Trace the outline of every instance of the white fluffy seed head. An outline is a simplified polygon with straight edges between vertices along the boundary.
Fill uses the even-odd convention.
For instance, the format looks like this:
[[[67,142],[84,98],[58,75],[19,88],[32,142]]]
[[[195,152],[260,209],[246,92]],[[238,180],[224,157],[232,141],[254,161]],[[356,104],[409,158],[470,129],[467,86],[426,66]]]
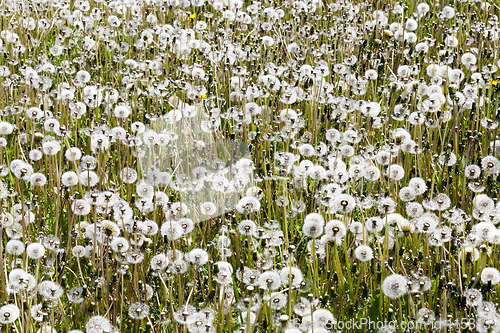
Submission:
[[[382,290],[385,296],[391,299],[395,299],[402,296],[408,292],[408,282],[407,278],[399,274],[394,274],[387,276],[384,280],[382,284]]]
[[[481,275],[481,282],[484,284],[492,283],[490,284],[495,285],[500,282],[500,272],[495,268],[491,267],[487,267],[482,270]]]
[[[305,218],[303,228],[304,235],[308,237],[315,238],[319,237],[323,232],[324,220],[324,219],[320,214],[316,213],[309,213]]]
[[[29,258],[37,260],[37,259],[41,259],[44,256],[45,252],[45,247],[40,243],[32,243],[28,245],[26,249],[26,253]]]
[[[373,257],[373,251],[371,247],[366,245],[360,245],[355,249],[354,253],[357,260],[364,262],[370,261]]]

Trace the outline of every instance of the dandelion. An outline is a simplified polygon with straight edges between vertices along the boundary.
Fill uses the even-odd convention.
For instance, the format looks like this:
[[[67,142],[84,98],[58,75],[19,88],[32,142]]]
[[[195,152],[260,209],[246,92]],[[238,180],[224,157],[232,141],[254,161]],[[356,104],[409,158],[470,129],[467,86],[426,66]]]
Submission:
[[[383,214],[387,214],[392,213],[395,211],[396,204],[394,200],[392,198],[388,197],[383,197],[379,199],[377,206],[379,212]]]
[[[52,235],[47,235],[43,240],[43,245],[48,249],[52,251],[57,251],[59,248],[61,243],[60,239],[56,236]]]
[[[147,304],[139,302],[135,302],[137,303],[133,303],[129,306],[128,311],[130,317],[135,320],[138,320],[146,318],[149,314],[149,307]]]
[[[50,300],[56,300],[60,298],[63,294],[64,291],[62,287],[58,284],[54,282],[50,281],[44,281],[39,284],[38,288],[38,292],[45,298],[49,299]]]
[[[95,315],[88,320],[85,326],[85,333],[100,333],[109,332],[112,330],[112,326],[108,319],[102,316],[96,315]]]
[[[449,197],[445,194],[443,193],[441,193],[437,195],[433,200],[436,205],[437,210],[442,211],[446,210],[450,207],[451,203],[451,201]]]
[[[184,274],[187,270],[189,268],[188,264],[185,260],[179,259],[173,261],[169,264],[169,268],[172,274]]]
[[[129,106],[125,105],[119,105],[114,109],[113,113],[116,118],[123,119],[127,118],[130,114],[131,113],[131,109]]]
[[[8,135],[12,133],[14,129],[14,126],[8,122],[4,121],[1,121],[3,122],[0,122],[0,135]]]
[[[26,253],[29,258],[37,260],[42,258],[45,254],[45,247],[40,243],[30,243],[26,248]]]
[[[244,220],[240,222],[238,226],[238,231],[241,235],[250,236],[255,236],[256,234],[257,226],[254,221],[248,220]]]
[[[313,304],[307,299],[303,297],[300,297],[295,305],[293,309],[295,314],[302,317],[311,314],[314,302],[313,300]]]
[[[302,156],[307,157],[315,156],[316,155],[316,151],[314,147],[312,145],[308,144],[302,144],[299,148],[299,152]]]
[[[43,157],[43,153],[40,150],[36,149],[32,149],[29,154],[29,158],[33,161],[37,161],[41,159]]]
[[[137,264],[141,263],[144,259],[144,255],[140,250],[136,249],[133,250],[126,253],[126,261],[130,264]]]
[[[449,153],[444,152],[439,155],[438,162],[443,165],[448,166],[452,166],[456,164],[457,158],[455,154],[450,152],[451,153]]]
[[[485,301],[484,301],[479,305],[477,307],[477,312],[479,317],[486,318],[491,318],[493,314],[494,315],[496,311],[496,307],[494,303]]]
[[[80,216],[89,214],[91,209],[91,206],[86,200],[80,199],[74,201],[71,207],[74,214]]]
[[[378,152],[376,156],[376,160],[379,164],[384,165],[389,165],[393,157],[393,156],[390,151],[382,150]]]
[[[113,251],[118,252],[127,252],[129,248],[129,243],[126,238],[122,237],[116,237],[111,241],[110,245]]]
[[[30,178],[30,182],[32,186],[35,186],[42,187],[46,184],[47,180],[45,176],[41,173],[33,173]]]
[[[311,213],[306,216],[304,220],[303,229],[304,235],[305,235],[312,238],[316,238],[320,236],[323,232],[324,219],[320,214],[316,213]]]
[[[183,229],[184,234],[190,234],[194,229],[194,223],[191,219],[187,218],[182,218],[178,220],[178,222],[181,226]]]
[[[32,318],[36,321],[43,321],[44,314],[42,310],[42,304],[38,304],[33,306],[32,305],[30,312]]]
[[[16,289],[25,290],[29,290],[33,289],[36,285],[36,281],[34,276],[30,274],[29,274],[22,269],[13,269],[9,274],[9,282],[12,287]]]
[[[349,230],[355,235],[359,235],[363,234],[364,230],[363,224],[361,222],[353,221],[352,221],[349,226]]]
[[[24,253],[25,247],[24,243],[18,240],[12,239],[13,240],[9,240],[6,245],[6,252],[9,254],[13,255],[18,256]]]
[[[405,174],[404,169],[401,165],[395,164],[388,166],[388,175],[390,179],[398,181],[402,179],[403,178]]]
[[[463,295],[464,296],[466,300],[466,304],[469,306],[477,306],[481,304],[483,298],[482,294],[479,290],[472,288],[470,288],[465,291]]]
[[[220,270],[217,274],[215,278],[215,280],[218,284],[227,286],[228,285],[232,284],[233,280],[232,279],[231,273],[225,270]]]
[[[13,93],[0,108],[0,147],[9,165],[0,165],[0,229],[5,230],[5,298],[19,300],[38,295],[39,299],[26,304],[39,333],[61,326],[60,319],[51,315],[58,307],[81,303],[84,309],[82,331],[88,333],[126,330],[134,320],[153,320],[157,325],[171,326],[169,311],[150,307],[149,299],[161,305],[167,301],[174,309],[173,320],[190,332],[212,332],[224,330],[219,319],[239,309],[237,333],[272,326],[284,332],[324,332],[334,326],[336,316],[344,318],[367,309],[363,302],[334,314],[322,306],[336,302],[336,292],[316,299],[318,281],[342,278],[330,262],[352,272],[348,288],[366,281],[365,295],[376,293],[374,281],[382,269],[381,293],[394,300],[410,291],[415,301],[402,308],[402,317],[410,313],[420,325],[439,329],[454,326],[436,313],[436,301],[445,299],[457,305],[457,315],[483,331],[496,331],[500,317],[493,300],[482,301],[500,275],[494,266],[496,245],[500,243],[500,211],[495,182],[500,170],[496,97],[500,62],[495,56],[499,20],[491,3],[478,3],[476,18],[463,11],[469,7],[405,2],[374,9],[344,1],[328,3],[318,0],[286,2],[282,5],[234,0],[107,1],[57,1],[51,5],[32,3],[37,17],[10,1],[1,13],[9,23],[0,34],[0,53],[6,54],[0,67],[1,86]],[[150,162],[166,164],[137,169],[138,159],[148,160],[148,151],[157,154]],[[129,312],[129,319],[106,307],[108,301]],[[109,295],[106,283],[120,282],[121,289]],[[214,281],[219,285],[216,293],[205,294],[205,288]],[[462,37],[455,28],[465,23],[471,31]],[[379,264],[373,261],[378,251],[390,250]],[[440,37],[435,34],[442,22],[450,26]],[[57,7],[56,29],[51,29],[53,6]],[[245,145],[251,154],[240,159],[235,158]],[[220,147],[224,137],[241,145]],[[220,78],[216,69],[230,69],[230,76]],[[194,307],[204,296],[208,307],[198,310]],[[178,297],[178,286],[187,288],[184,299]],[[32,57],[25,57],[27,40],[32,47]],[[421,301],[424,292],[433,290],[436,295]],[[386,324],[380,332],[395,332],[396,328]],[[305,298],[292,291],[307,293],[315,287],[315,292]],[[47,37],[48,45],[29,35]],[[155,293],[152,286],[170,289]],[[492,265],[476,265],[483,258]],[[450,137],[458,145],[445,144]],[[377,264],[369,270],[364,262]],[[437,262],[431,252],[440,252]]]
[[[13,215],[7,212],[4,212],[0,214],[0,221],[2,226],[4,227],[8,227],[12,225],[14,223],[14,219]]]
[[[347,231],[347,229],[345,225],[342,221],[338,220],[330,220],[325,226],[325,235],[328,235],[336,239],[341,239],[346,235]]]
[[[454,17],[455,15],[455,9],[453,7],[449,6],[444,6],[441,12],[445,18],[450,19]]]
[[[14,223],[5,229],[7,236],[12,239],[18,239],[22,237],[23,233],[22,234],[23,226],[19,223]],[[28,257],[30,257],[29,254]]]
[[[124,183],[130,184],[134,183],[137,179],[137,173],[134,169],[127,167],[126,167],[122,169],[120,173],[120,177]]]
[[[145,220],[143,224],[145,227],[145,231],[144,229],[143,234],[149,236],[153,236],[157,234],[159,228],[157,223],[151,220]]]
[[[435,320],[435,317],[434,312],[427,308],[423,308],[418,311],[417,320],[417,322],[425,326],[427,326],[433,324]]]
[[[192,249],[187,255],[187,259],[191,264],[200,266],[204,265],[208,262],[209,258],[208,252],[202,249]]]
[[[282,280],[284,284],[289,285],[296,287],[300,286],[300,285],[303,280],[303,275],[300,269],[296,267],[291,266],[289,267],[285,267],[281,269],[280,274],[281,280]]]
[[[61,145],[56,141],[48,141],[50,142],[45,142],[42,147],[42,150],[44,154],[49,155],[56,155],[61,149]]]
[[[27,163],[23,162],[19,160],[15,160],[11,162],[10,167],[11,170],[17,178],[25,180],[29,180],[31,176],[33,173],[33,167]]]
[[[465,168],[464,173],[464,174],[467,178],[472,179],[476,179],[480,177],[480,175],[481,169],[476,165],[469,165]]]
[[[363,172],[363,174],[364,178],[370,181],[375,181],[379,179],[381,174],[381,173],[378,167],[374,166],[370,166],[366,168],[365,168]]]
[[[142,198],[149,198],[153,197],[154,193],[154,188],[150,185],[144,182],[141,182],[141,183],[137,185],[136,190],[138,195]]]
[[[70,161],[78,161],[82,157],[82,153],[80,149],[76,147],[74,147],[67,149],[65,152],[65,158]]]
[[[487,195],[485,194],[478,194],[474,199],[473,203],[475,208],[484,212],[487,213],[491,212],[495,207],[493,200]]]
[[[247,213],[256,212],[260,210],[260,203],[258,199],[252,196],[246,196],[242,198],[241,198],[237,204],[236,209],[239,213],[243,214]]]
[[[334,325],[337,323],[333,315],[330,310],[324,309],[316,309],[312,314],[313,325],[314,327],[314,331],[328,328],[328,326]]]
[[[99,181],[99,177],[98,176],[95,172],[88,170],[84,171],[79,174],[79,181],[82,186],[89,187],[93,187],[97,185]]]
[[[37,332],[38,333],[57,333],[59,332],[48,323],[43,323],[41,327]]]
[[[388,275],[384,280],[382,284],[382,291],[388,298],[393,299],[399,298],[408,292],[408,282],[407,278],[401,275],[397,274]]]
[[[272,290],[276,290],[280,287],[281,283],[281,279],[279,274],[277,272],[271,271],[266,271],[259,276],[258,281],[259,286],[265,289]]]
[[[151,269],[156,270],[154,271],[162,270],[166,269],[170,261],[165,254],[158,254],[154,256],[153,256],[150,261],[150,265]]]
[[[416,177],[410,180],[408,186],[414,190],[416,196],[424,194],[427,190],[427,186],[425,182],[422,178]]]
[[[184,230],[179,222],[175,221],[169,221],[162,224],[160,231],[161,234],[164,238],[165,236],[170,240],[176,240],[180,238],[184,234]]]
[[[252,269],[244,266],[243,270],[239,269],[236,274],[236,277],[245,284],[247,285],[256,286],[258,285],[258,279],[260,275],[260,272],[256,269]]]
[[[481,167],[484,173],[488,175],[495,175],[499,173],[500,171],[500,162],[496,157],[492,156],[487,156],[482,158],[481,163]]]
[[[340,194],[334,199],[333,203],[333,207],[339,212],[346,214],[346,213],[350,213],[355,208],[356,204],[355,200],[351,195],[347,194]]]
[[[478,332],[482,332],[495,331],[500,330],[500,316],[497,314],[495,314],[489,317],[480,317],[475,323],[475,327]]]
[[[369,80],[377,80],[378,76],[378,72],[372,69],[368,69],[365,73],[365,78]]]
[[[74,287],[69,290],[68,290],[66,294],[68,298],[68,301],[75,304],[82,303],[84,300],[84,289],[81,287]]]
[[[71,252],[72,252],[73,256],[74,256],[77,258],[81,258],[86,256],[87,254],[87,249],[84,247],[80,245],[75,245],[77,246],[74,246]]]
[[[9,324],[14,322],[18,319],[20,315],[20,311],[18,307],[16,305],[12,304],[8,304],[1,307],[0,308],[0,323],[5,324]]]
[[[79,179],[78,175],[74,172],[70,171],[66,172],[61,176],[61,181],[64,186],[68,187],[75,186],[79,183]]]
[[[214,215],[217,211],[217,207],[214,203],[210,202],[205,202],[200,205],[200,210],[202,214],[206,216],[210,216]]]
[[[354,254],[357,260],[364,262],[371,261],[369,260],[373,259],[373,251],[371,247],[366,245],[360,245],[355,249]]]
[[[487,267],[482,270],[481,275],[481,282],[484,284],[492,283],[490,284],[495,285],[500,282],[500,272],[496,269],[492,267]]]
[[[402,201],[407,202],[409,202],[415,199],[416,195],[414,190],[412,188],[408,187],[402,187],[399,192],[399,197]]]
[[[470,246],[466,246],[461,248],[459,254],[460,258],[464,259],[467,261],[475,261],[479,260],[480,256],[480,253],[478,249],[474,247]],[[478,238],[479,241],[481,241],[481,238]]]
[[[100,134],[96,134],[91,137],[91,147],[92,151],[103,150],[104,150],[108,149],[109,145],[109,139],[106,135]]]

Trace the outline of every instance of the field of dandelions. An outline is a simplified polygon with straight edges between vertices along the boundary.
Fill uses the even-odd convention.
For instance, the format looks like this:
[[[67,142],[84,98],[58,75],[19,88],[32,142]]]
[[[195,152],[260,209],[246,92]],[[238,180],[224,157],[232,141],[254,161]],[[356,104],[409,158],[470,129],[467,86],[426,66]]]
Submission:
[[[264,0],[2,0],[0,8],[0,331],[21,333],[188,332],[289,332],[500,332],[500,228],[499,178],[500,60],[499,1],[460,1]]]

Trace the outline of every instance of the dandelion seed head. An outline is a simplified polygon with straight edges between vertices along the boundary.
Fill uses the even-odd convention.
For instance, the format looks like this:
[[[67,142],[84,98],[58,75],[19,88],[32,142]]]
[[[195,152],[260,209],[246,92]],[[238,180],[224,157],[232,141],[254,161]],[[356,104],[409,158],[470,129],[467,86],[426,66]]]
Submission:
[[[391,299],[395,299],[402,296],[408,292],[408,282],[407,278],[399,274],[391,274],[385,278],[382,284],[382,290],[385,296]]]
[[[23,242],[18,240],[12,239],[13,240],[9,240],[6,245],[6,252],[9,254],[13,255],[18,256],[24,253],[25,247],[24,243]]]
[[[102,316],[98,315],[91,317],[87,322],[85,326],[85,333],[102,333],[111,331],[112,327],[112,326],[108,319]]]
[[[40,243],[30,243],[26,248],[26,253],[29,258],[34,259],[41,259],[45,254],[45,247]]]
[[[371,247],[366,245],[360,245],[355,249],[354,254],[357,260],[364,262],[371,261],[369,260],[373,259],[373,251]]]
[[[466,304],[469,306],[476,306],[480,305],[483,299],[483,295],[482,294],[479,290],[472,288],[466,290],[463,294],[466,300]]]
[[[64,293],[64,289],[58,284],[54,282],[45,280],[41,282],[38,287],[38,291],[40,295],[41,295],[45,298],[51,300],[56,300],[60,298],[63,294]]]
[[[495,285],[500,282],[500,272],[495,268],[491,267],[487,267],[482,270],[481,275],[481,282],[484,284],[492,283],[490,284]]]
[[[324,219],[320,214],[316,213],[310,213],[305,217],[303,227],[303,231],[306,236],[314,238],[318,237],[323,233]]]
[[[258,282],[259,286],[267,290],[276,290],[280,287],[281,283],[281,279],[280,275],[276,272],[272,271],[267,271],[259,275]]]
[[[255,236],[256,234],[257,227],[256,223],[250,220],[242,220],[238,225],[238,231],[241,235],[250,236]]]
[[[144,319],[145,318],[149,315],[149,311],[150,309],[148,305],[144,303],[139,302],[135,302],[130,305],[128,309],[129,316],[133,319],[136,320]]]

